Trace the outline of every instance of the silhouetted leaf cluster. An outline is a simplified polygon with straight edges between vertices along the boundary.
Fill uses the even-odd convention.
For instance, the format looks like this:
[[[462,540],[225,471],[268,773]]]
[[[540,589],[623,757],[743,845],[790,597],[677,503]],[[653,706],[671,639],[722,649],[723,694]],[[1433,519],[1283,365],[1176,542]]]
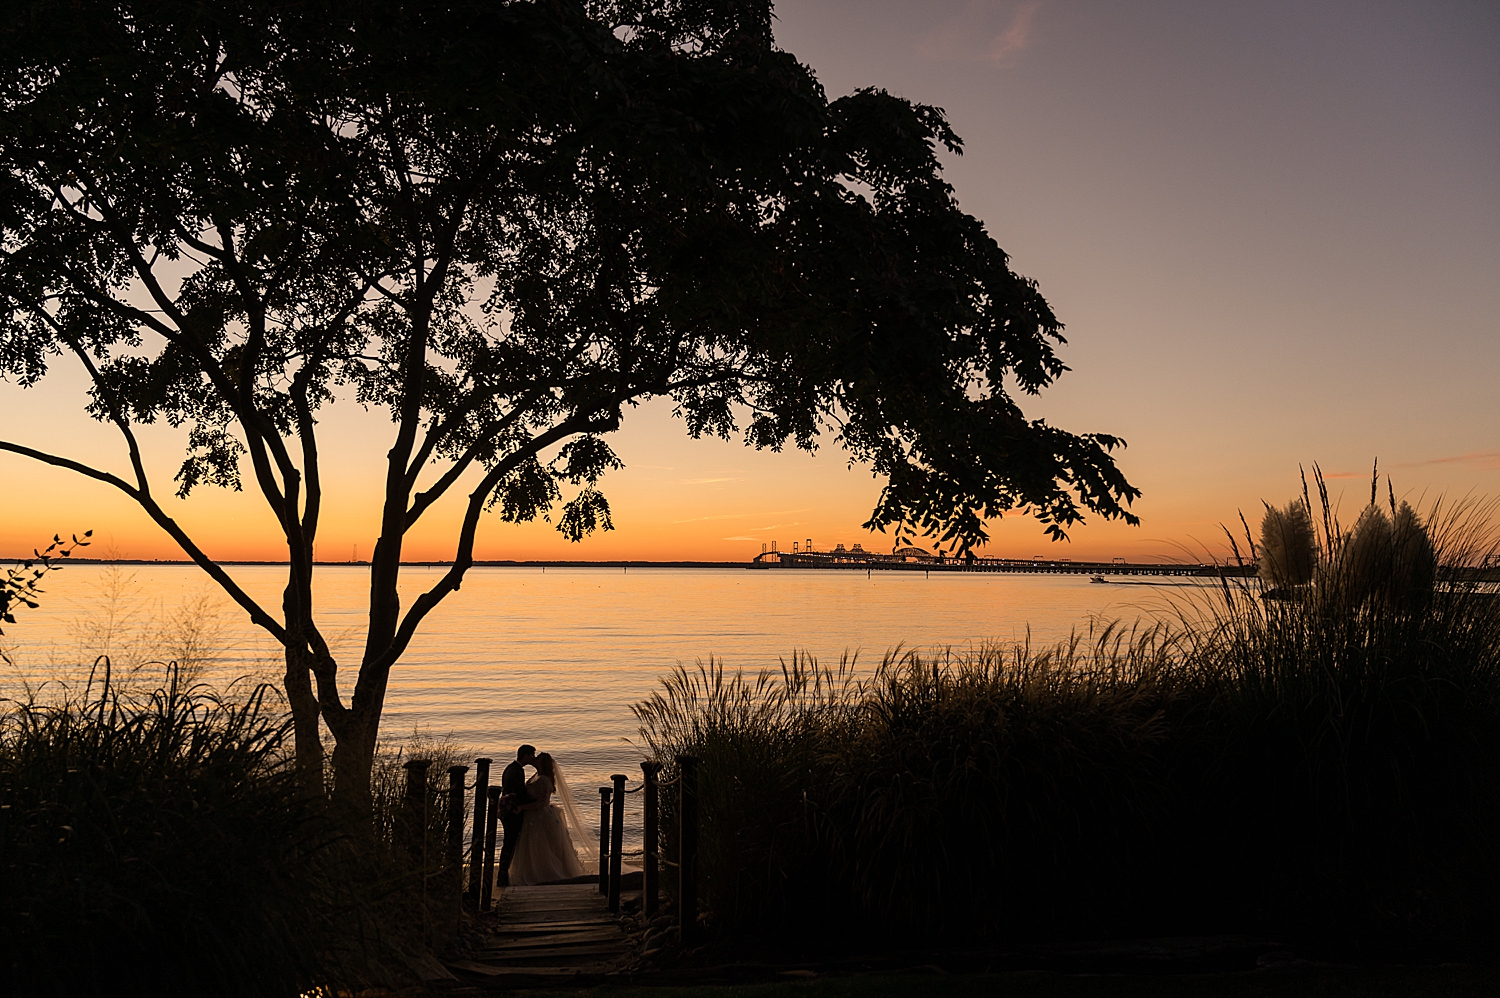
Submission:
[[[42,591],[41,582],[48,573],[62,568],[61,559],[68,559],[76,549],[90,545],[91,530],[81,536],[72,535],[66,543],[56,534],[46,549],[33,551],[33,557],[7,568],[4,576],[0,578],[0,624],[16,624],[14,611],[18,604],[35,610]],[[0,660],[5,658],[4,651],[0,648]],[[0,636],[4,635],[4,629],[0,626]]]

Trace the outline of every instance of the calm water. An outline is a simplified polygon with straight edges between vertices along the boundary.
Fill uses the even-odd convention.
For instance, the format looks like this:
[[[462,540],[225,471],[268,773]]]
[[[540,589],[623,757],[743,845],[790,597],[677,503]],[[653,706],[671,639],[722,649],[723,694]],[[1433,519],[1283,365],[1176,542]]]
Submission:
[[[796,649],[833,664],[847,651],[869,667],[894,646],[965,648],[989,639],[1053,641],[1102,619],[1133,620],[1162,608],[1169,589],[1090,584],[1086,577],[897,572],[554,568],[476,568],[427,621],[391,678],[383,725],[385,738],[398,741],[418,728],[502,761],[524,740],[555,752],[584,807],[612,771],[639,777],[636,726],[629,705],[650,693],[668,669],[712,657],[749,671],[772,667]],[[15,666],[0,666],[0,693],[51,679],[76,680],[80,664],[107,650],[119,664],[156,659],[196,640],[199,657],[213,659],[206,678],[219,683],[243,674],[275,679],[280,670],[274,645],[196,569],[185,566],[79,566],[52,575],[41,609],[20,614],[4,640]],[[325,632],[341,661],[356,662],[361,646],[368,570],[352,567],[320,567],[316,593]],[[285,569],[256,566],[229,569],[246,590],[274,612]],[[403,574],[403,603],[437,579],[439,569],[407,568]]]

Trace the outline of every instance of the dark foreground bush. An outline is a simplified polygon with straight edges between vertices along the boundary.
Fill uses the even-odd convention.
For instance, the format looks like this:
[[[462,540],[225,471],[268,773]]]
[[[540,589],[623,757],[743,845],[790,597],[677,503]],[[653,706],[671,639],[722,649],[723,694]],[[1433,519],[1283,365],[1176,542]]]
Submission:
[[[868,677],[803,661],[754,677],[727,674],[717,664],[678,672],[636,710],[648,749],[665,761],[682,754],[701,756],[703,891],[714,920],[723,927],[812,939],[978,939],[1251,931],[1349,944],[1483,950],[1500,939],[1500,601],[1473,573],[1453,572],[1421,593],[1381,591],[1339,572],[1337,530],[1325,539],[1327,576],[1284,599],[1265,600],[1254,584],[1180,607],[1172,624],[1044,649],[986,647],[961,655],[891,655]],[[1434,541],[1459,565],[1475,553],[1439,530]]]
[[[179,685],[172,670],[162,688],[145,697],[125,697],[104,681],[80,697],[64,693],[51,702],[7,703],[0,719],[0,952],[7,980],[22,994],[146,993],[289,994],[313,978],[328,948],[324,883],[319,866],[333,837],[316,810],[301,801],[281,750],[286,725],[263,707],[264,689],[233,703]]]
[[[1179,627],[1185,708],[1173,746],[1174,784],[1196,812],[1181,819],[1180,851],[1202,870],[1200,894],[1212,911],[1234,897],[1263,918],[1309,931],[1337,929],[1381,947],[1419,939],[1433,945],[1493,946],[1500,918],[1500,596],[1472,566],[1498,562],[1489,505],[1435,506],[1423,528],[1446,571],[1418,587],[1403,585],[1400,559],[1373,573],[1350,556],[1370,554],[1368,536],[1343,534],[1324,500],[1317,569],[1308,584],[1268,600],[1257,587],[1226,587],[1219,599],[1183,608]],[[1224,841],[1245,851],[1241,862],[1218,863]],[[1360,525],[1371,523],[1373,506],[1360,516]]]
[[[409,746],[436,765],[432,791],[414,826],[404,796],[403,750],[381,752],[377,759],[373,813],[353,816],[300,793],[285,742],[290,724],[267,688],[229,690],[228,696],[182,682],[179,669],[163,666],[163,683],[152,691],[137,680],[127,691],[109,682],[107,659],[81,695],[57,685],[24,702],[0,701],[0,971],[7,993],[45,995],[298,995],[319,986],[409,983],[413,961],[455,943],[458,935],[458,871],[443,865],[447,809],[444,788],[451,747],[416,738]]]

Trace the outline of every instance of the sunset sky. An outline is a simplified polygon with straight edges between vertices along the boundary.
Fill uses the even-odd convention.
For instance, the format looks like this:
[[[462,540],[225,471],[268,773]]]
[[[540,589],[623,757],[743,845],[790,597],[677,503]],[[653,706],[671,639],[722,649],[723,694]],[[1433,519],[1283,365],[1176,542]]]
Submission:
[[[1114,432],[1130,441],[1119,462],[1140,489],[1141,528],[1094,524],[1076,529],[1069,545],[1050,545],[1036,522],[1018,517],[998,523],[987,555],[1153,559],[1220,549],[1220,526],[1298,491],[1298,465],[1322,464],[1352,517],[1376,457],[1400,496],[1500,495],[1500,5],[1490,3],[1116,3],[803,0],[778,5],[778,43],[813,67],[832,97],[871,85],[945,108],[967,149],[946,166],[962,207],[984,220],[1019,272],[1035,279],[1067,327],[1069,374],[1024,410],[1070,430]],[[768,541],[891,545],[860,530],[880,485],[830,445],[816,455],[756,453],[736,443],[688,440],[665,403],[634,409],[613,443],[628,466],[605,481],[618,530],[572,546],[546,524],[482,526],[479,558],[747,559]],[[55,532],[96,531],[95,555],[173,559],[181,554],[126,498],[75,476],[0,454],[7,499],[0,521],[0,555],[22,555]],[[369,556],[391,425],[378,414],[340,403],[323,420],[328,500],[317,556],[327,561]],[[83,378],[64,363],[36,390],[0,384],[0,436],[124,471],[120,439],[82,414]],[[169,508],[216,557],[278,559],[274,522],[257,497],[209,489]],[[446,558],[452,551],[457,505],[415,530],[406,549],[413,560]],[[158,427],[144,434],[163,495],[181,458],[180,434]]]

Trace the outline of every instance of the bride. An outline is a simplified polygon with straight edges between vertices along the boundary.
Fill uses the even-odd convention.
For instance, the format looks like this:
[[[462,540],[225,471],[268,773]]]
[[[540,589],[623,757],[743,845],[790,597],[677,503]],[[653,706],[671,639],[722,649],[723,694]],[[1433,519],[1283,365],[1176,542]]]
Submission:
[[[518,808],[525,816],[521,826],[517,847],[510,869],[510,884],[516,886],[531,885],[580,877],[586,872],[585,863],[596,864],[597,856],[560,768],[550,754],[544,752],[535,757],[536,772],[526,783],[530,801]]]

